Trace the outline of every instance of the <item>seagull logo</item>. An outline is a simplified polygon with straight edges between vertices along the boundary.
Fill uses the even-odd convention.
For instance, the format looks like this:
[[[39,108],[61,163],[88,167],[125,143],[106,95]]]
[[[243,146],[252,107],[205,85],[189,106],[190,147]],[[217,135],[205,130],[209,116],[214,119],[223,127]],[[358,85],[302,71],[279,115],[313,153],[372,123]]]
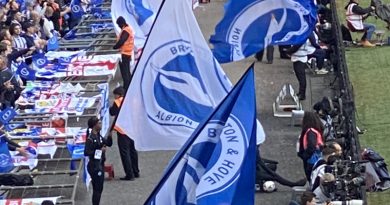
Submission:
[[[200,121],[211,112],[213,108],[216,104],[207,92],[193,54],[193,50],[190,43],[182,40],[176,40],[167,43],[154,50],[148,59],[143,70],[141,82],[141,94],[149,119],[161,125],[174,126],[183,126],[188,128],[195,129]]]
[[[305,20],[305,15],[310,15],[310,11],[299,3],[292,0],[258,0],[250,4],[241,11],[232,22],[229,28],[226,36],[229,43],[234,46],[231,55],[231,59],[235,61],[242,59],[247,55],[244,54],[248,47],[247,42],[254,42],[258,41],[259,45],[263,43],[265,47],[271,43],[274,36],[278,34],[278,40],[274,43],[280,43],[288,41],[295,36],[299,36],[305,33],[309,30],[309,26]],[[287,18],[298,18],[300,23],[295,29],[292,29],[282,36],[279,34],[285,27]],[[257,27],[254,22],[259,21],[265,22],[265,18],[270,19],[268,24],[264,25],[267,29]],[[254,33],[260,33],[264,30],[266,30],[264,41],[262,41],[258,36],[260,35],[250,35]]]

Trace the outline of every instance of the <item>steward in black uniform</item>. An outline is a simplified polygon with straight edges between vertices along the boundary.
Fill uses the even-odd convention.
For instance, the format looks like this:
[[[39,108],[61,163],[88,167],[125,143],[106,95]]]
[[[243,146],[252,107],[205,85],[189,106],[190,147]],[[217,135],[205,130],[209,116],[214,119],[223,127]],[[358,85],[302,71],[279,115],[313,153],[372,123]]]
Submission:
[[[101,121],[96,117],[92,117],[88,120],[87,139],[85,145],[84,155],[89,157],[89,161],[87,165],[87,170],[91,177],[93,189],[92,202],[93,205],[99,205],[101,196],[103,190],[104,178],[104,166],[106,146],[112,147],[112,138],[110,134],[106,139],[100,135],[101,126],[102,128]]]

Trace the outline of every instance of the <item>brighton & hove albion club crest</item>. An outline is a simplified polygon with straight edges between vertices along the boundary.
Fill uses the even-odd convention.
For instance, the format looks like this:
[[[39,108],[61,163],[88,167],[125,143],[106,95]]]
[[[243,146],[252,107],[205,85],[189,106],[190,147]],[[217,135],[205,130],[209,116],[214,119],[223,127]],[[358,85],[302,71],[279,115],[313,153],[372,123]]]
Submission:
[[[248,48],[250,45],[270,45],[272,38],[281,40],[274,41],[276,43],[280,43],[288,41],[295,36],[299,36],[308,31],[309,27],[304,18],[305,15],[309,15],[310,11],[297,2],[292,0],[259,0],[250,4],[241,11],[233,21],[230,26],[226,36],[229,44],[233,45],[231,56],[232,61],[242,59],[247,56],[246,52],[252,50]],[[286,20],[290,18],[297,19],[296,24],[292,25],[293,24],[286,25]],[[265,39],[258,38],[265,35]],[[252,42],[249,46],[247,42]],[[242,42],[244,38],[246,42]],[[264,25],[261,27],[258,25]]]
[[[214,106],[211,98],[207,92],[205,85],[201,77],[198,66],[195,60],[193,50],[190,43],[182,40],[176,40],[164,44],[152,52],[145,64],[141,79],[141,93],[146,112],[150,120],[158,124],[166,126],[183,126],[189,128],[195,129],[200,121],[206,116],[210,114]],[[212,73],[219,74],[216,64],[214,64],[214,69]],[[204,69],[213,69],[213,68],[201,68]]]
[[[230,115],[226,123],[214,120],[209,122],[199,135],[193,145],[180,161],[166,183],[169,186],[175,185],[175,201],[172,205],[180,204],[193,205],[205,198],[211,195],[218,195],[219,193],[228,191],[229,187],[236,182],[240,175],[241,168],[249,145],[248,135],[240,121],[234,115]],[[158,195],[155,199],[157,205],[159,200]]]
[[[77,13],[81,12],[81,7],[78,5],[73,5],[71,8],[71,9],[73,13]]]

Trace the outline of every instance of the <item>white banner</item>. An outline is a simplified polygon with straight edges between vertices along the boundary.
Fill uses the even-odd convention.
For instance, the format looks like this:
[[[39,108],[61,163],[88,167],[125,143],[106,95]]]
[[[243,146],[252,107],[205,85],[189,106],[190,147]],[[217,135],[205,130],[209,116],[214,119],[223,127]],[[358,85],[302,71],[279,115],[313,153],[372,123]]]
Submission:
[[[6,199],[0,200],[0,205],[39,205],[44,201],[52,201],[54,205],[55,203],[56,205],[56,201],[61,197],[46,197],[42,198],[35,198],[17,199]]]

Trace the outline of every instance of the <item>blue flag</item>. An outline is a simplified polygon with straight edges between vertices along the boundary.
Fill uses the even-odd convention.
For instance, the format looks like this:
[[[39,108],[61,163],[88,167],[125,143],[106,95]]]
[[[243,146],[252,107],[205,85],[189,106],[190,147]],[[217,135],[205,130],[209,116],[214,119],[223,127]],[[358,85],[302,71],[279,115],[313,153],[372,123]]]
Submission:
[[[64,39],[67,40],[71,40],[77,38],[76,33],[77,33],[75,29],[73,29],[71,30],[65,34]]]
[[[195,204],[199,205],[220,204],[254,204],[255,167],[256,149],[256,104],[254,84],[254,73],[252,65],[228,95],[216,108],[210,116],[198,126],[189,139],[171,161],[159,183],[148,198],[145,205],[162,205],[171,204],[184,205]]]
[[[82,7],[81,6],[81,1],[79,0],[72,0],[70,7],[71,5],[71,12],[74,17],[79,18],[83,16],[85,12],[84,11]]]
[[[18,66],[16,71],[16,75],[17,73],[18,75],[26,80],[35,80],[36,76],[36,71],[33,70],[29,68],[29,67],[25,62],[21,62]]]
[[[5,125],[4,129],[9,132],[13,131],[15,129],[20,128],[25,126],[25,124],[23,123],[11,123],[13,124],[9,124]]]
[[[8,124],[17,114],[15,110],[10,107],[8,107],[6,108],[0,112],[0,122],[4,125]]]
[[[80,159],[84,157],[84,153],[85,145],[83,144],[67,144],[67,147],[72,159]],[[70,169],[73,170],[77,169],[75,161],[71,161],[70,165]]]
[[[8,146],[5,140],[4,139],[4,135],[6,134],[2,134],[0,137],[0,173],[6,173],[10,172],[13,168],[13,162],[11,156],[9,152]]]
[[[215,29],[215,34],[211,36],[210,41],[214,46],[213,53],[220,63],[225,63],[240,60],[252,55],[259,51],[263,50],[268,45],[288,45],[297,44],[305,42],[308,37],[312,32],[316,23],[316,7],[313,0],[242,0],[238,1],[230,0],[225,4],[225,14],[222,20],[218,24]]]
[[[32,57],[33,62],[36,67],[40,68],[44,68],[49,62],[47,58],[44,53],[36,53],[38,54],[34,54]]]
[[[48,51],[52,51],[58,49],[59,47],[59,43],[57,35],[53,35],[53,37],[49,39],[47,45],[47,49]]]

